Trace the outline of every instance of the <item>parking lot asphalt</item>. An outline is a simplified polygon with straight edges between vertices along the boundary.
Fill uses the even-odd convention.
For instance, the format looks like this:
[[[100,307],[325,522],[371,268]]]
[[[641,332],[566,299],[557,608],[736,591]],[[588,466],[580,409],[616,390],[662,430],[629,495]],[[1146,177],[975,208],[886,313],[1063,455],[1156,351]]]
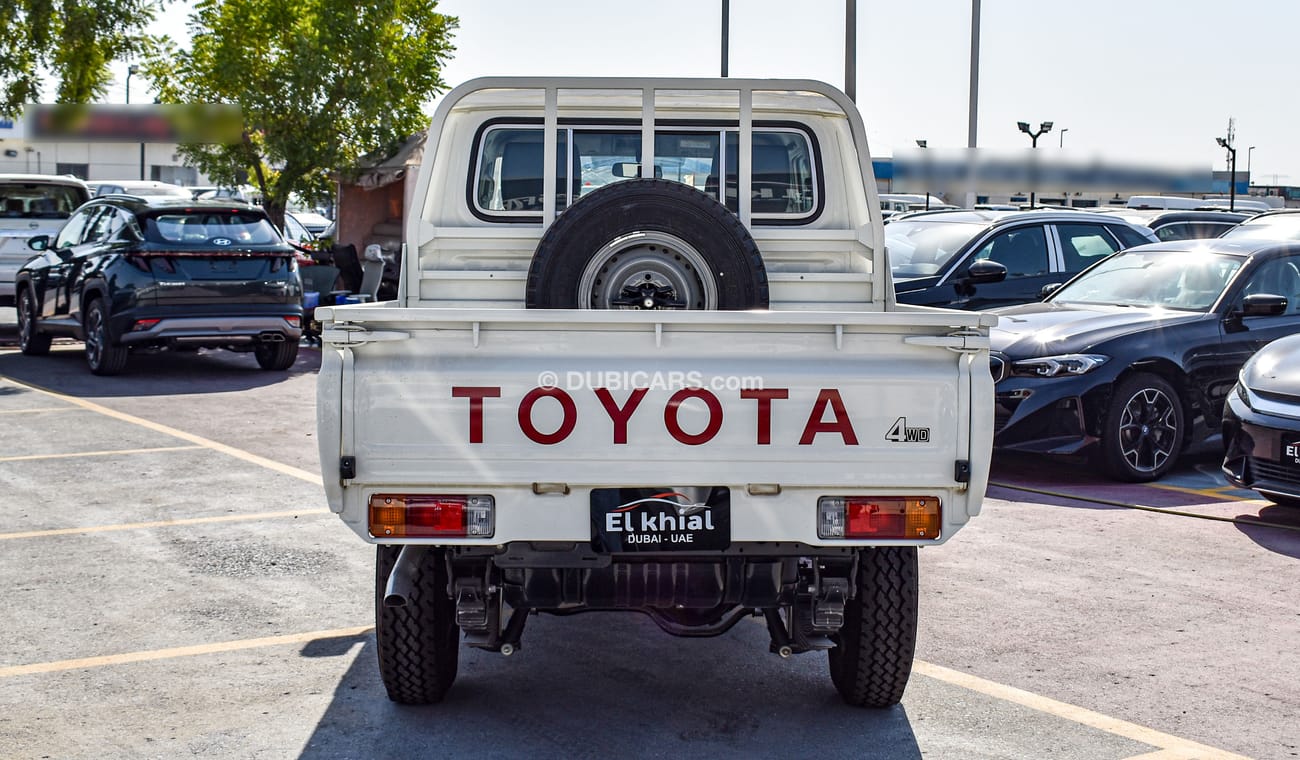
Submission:
[[[261,373],[250,356],[213,351],[135,356],[122,377],[98,378],[86,372],[79,344],[68,342],[41,359],[0,347],[0,568],[3,572],[0,665],[0,757],[406,757],[811,756],[869,758],[1290,758],[1300,753],[1300,669],[1294,656],[1300,625],[1294,594],[1300,575],[1300,516],[1225,487],[1211,457],[1188,461],[1173,477],[1151,486],[1111,485],[1074,463],[999,458],[984,513],[943,547],[922,551],[922,607],[917,666],[902,706],[886,711],[853,710],[840,704],[817,654],[782,660],[768,654],[764,627],[747,622],[716,640],[674,640],[636,614],[533,619],[514,658],[462,649],[460,677],[444,705],[407,709],[386,701],[374,662],[372,552],[325,508],[314,441],[314,374],[320,354],[306,349],[290,373]]]

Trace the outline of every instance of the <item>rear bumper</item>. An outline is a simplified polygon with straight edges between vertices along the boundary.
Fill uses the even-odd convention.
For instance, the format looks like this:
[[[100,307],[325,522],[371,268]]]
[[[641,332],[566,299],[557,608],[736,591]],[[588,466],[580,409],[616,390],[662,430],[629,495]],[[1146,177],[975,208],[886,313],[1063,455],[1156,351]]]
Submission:
[[[228,345],[233,344],[296,341],[302,336],[302,317],[300,313],[280,315],[174,317],[163,318],[147,329],[131,330],[136,318],[123,325],[119,340],[125,345],[159,342],[170,342],[197,345]],[[291,324],[285,317],[293,319],[296,324]]]

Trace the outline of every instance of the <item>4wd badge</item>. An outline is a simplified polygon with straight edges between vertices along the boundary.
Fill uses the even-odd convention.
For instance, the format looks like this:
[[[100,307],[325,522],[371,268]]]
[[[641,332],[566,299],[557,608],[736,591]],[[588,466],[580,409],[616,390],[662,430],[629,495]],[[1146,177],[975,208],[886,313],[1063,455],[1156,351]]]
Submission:
[[[906,417],[899,417],[884,436],[886,441],[908,443],[912,442],[927,443],[931,440],[931,431],[929,427],[907,427]]]

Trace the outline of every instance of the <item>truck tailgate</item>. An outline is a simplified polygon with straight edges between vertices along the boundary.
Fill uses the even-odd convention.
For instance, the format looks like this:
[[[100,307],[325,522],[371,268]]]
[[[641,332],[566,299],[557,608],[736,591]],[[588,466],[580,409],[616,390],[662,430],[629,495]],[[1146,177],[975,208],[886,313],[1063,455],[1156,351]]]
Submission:
[[[538,498],[555,497],[546,520],[527,520],[551,538],[575,540],[586,535],[588,493],[596,487],[675,484],[728,486],[735,502],[762,504],[755,515],[795,508],[806,511],[819,494],[936,494],[944,501],[944,538],[978,511],[986,480],[992,432],[992,388],[987,355],[988,314],[931,310],[888,313],[662,312],[394,309],[380,304],[319,309],[325,344],[319,380],[321,459],[330,506],[364,537],[368,495],[393,490],[457,489],[495,494],[500,515],[496,542],[530,537],[507,514],[510,509],[537,511]],[[761,525],[737,526],[741,538],[763,539]]]

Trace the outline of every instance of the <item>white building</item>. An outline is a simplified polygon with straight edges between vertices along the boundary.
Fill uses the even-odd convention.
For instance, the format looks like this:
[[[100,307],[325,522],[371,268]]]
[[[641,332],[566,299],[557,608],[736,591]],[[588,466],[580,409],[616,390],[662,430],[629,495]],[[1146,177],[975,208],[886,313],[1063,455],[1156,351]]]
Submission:
[[[87,181],[134,179],[156,180],[185,186],[206,185],[212,184],[206,176],[193,167],[184,165],[176,143],[108,141],[89,142],[28,140],[22,119],[0,119],[0,173],[70,174]]]

